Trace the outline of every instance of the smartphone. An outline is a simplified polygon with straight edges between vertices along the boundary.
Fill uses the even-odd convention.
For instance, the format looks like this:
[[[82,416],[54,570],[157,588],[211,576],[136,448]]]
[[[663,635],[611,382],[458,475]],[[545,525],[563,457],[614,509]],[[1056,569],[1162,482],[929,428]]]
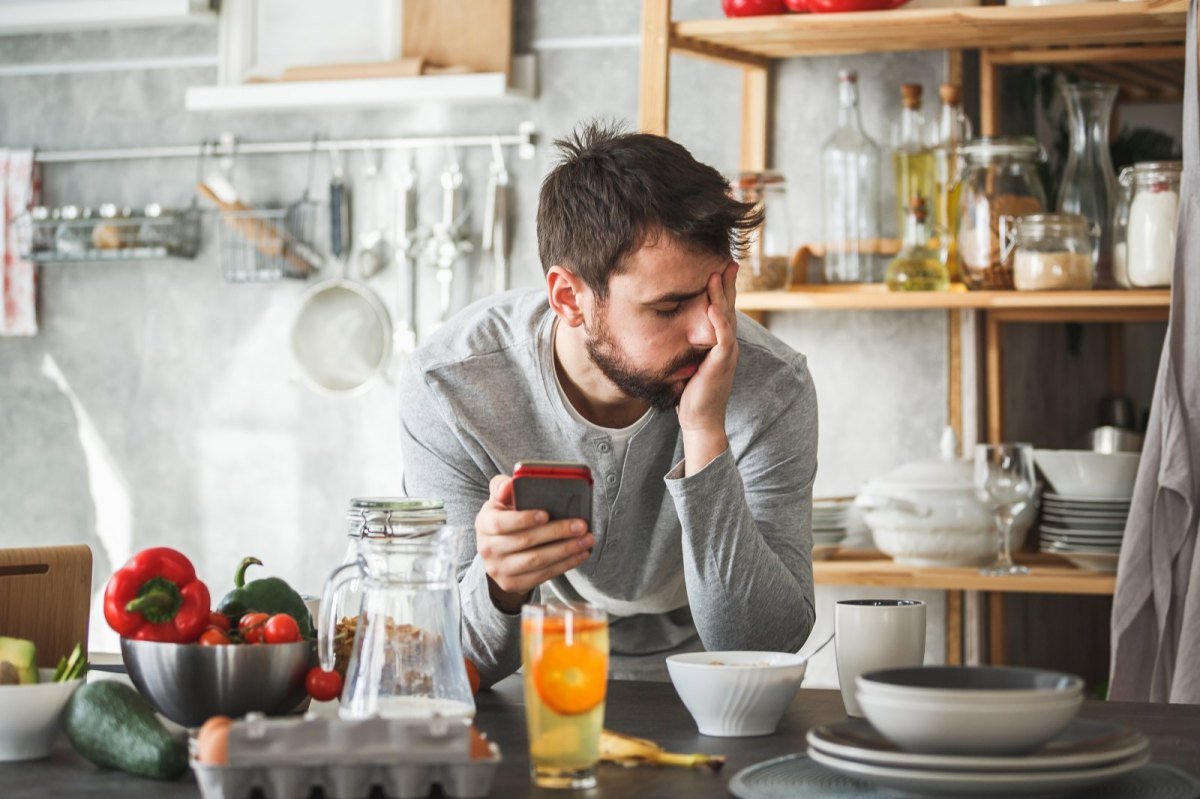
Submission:
[[[551,520],[582,518],[591,527],[592,478],[590,469],[586,464],[565,462],[541,461],[520,461],[515,464],[513,475],[514,504],[517,510],[546,510]]]

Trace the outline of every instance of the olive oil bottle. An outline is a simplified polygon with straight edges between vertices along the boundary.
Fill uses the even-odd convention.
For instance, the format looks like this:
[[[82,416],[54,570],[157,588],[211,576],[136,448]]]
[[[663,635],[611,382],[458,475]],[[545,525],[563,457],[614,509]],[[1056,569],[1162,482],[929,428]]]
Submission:
[[[905,218],[914,201],[921,200],[927,209],[932,210],[934,206],[934,156],[929,144],[929,133],[921,108],[923,91],[920,84],[906,83],[901,86],[902,111],[899,121],[893,126],[892,147],[892,156],[895,185],[895,211],[897,236],[903,235],[905,228]]]
[[[914,197],[906,214],[902,247],[889,264],[885,276],[885,283],[890,291],[938,291],[947,289],[949,285],[948,272],[939,252],[928,246],[929,236],[927,219],[929,211],[925,201],[919,197]]]
[[[942,102],[941,112],[933,133],[934,185],[935,196],[931,232],[933,240],[943,254],[951,281],[960,280],[960,267],[956,237],[960,189],[959,182],[959,149],[972,135],[971,123],[961,108],[961,86],[947,83],[940,86],[939,95]]]

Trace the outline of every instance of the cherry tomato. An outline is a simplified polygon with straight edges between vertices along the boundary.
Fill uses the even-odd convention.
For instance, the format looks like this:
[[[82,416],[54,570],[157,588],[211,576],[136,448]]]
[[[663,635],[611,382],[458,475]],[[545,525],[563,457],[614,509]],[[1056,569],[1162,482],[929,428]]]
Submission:
[[[271,616],[266,622],[263,628],[263,637],[266,643],[275,644],[292,643],[301,640],[298,622],[287,613],[280,613]]]
[[[788,12],[784,0],[722,0],[722,9],[727,17],[739,17],[783,14]]]
[[[229,631],[231,628],[231,623],[229,619],[225,614],[214,611],[209,613],[209,625],[220,629],[224,631]]]
[[[785,0],[786,5],[791,11],[799,13],[804,13],[809,11],[808,2],[807,0]]]
[[[229,638],[225,631],[215,626],[209,626],[199,637],[198,642],[202,645],[206,646],[227,645],[231,643]]]
[[[268,614],[264,613],[248,613],[243,616],[239,623],[239,631],[243,639],[247,643],[261,643],[264,639],[264,627],[269,618]]]
[[[480,688],[481,678],[479,671],[475,664],[470,659],[464,659],[470,687],[472,695],[477,694]]]
[[[335,671],[326,671],[315,665],[308,672],[306,676],[306,690],[310,696],[318,701],[330,701],[340,696],[342,685],[342,677]]]

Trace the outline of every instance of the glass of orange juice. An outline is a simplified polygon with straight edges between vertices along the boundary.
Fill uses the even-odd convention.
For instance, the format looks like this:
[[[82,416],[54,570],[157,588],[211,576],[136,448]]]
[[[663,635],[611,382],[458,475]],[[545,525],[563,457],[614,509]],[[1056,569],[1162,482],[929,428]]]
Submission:
[[[522,665],[532,779],[539,787],[581,789],[595,787],[608,674],[609,634],[606,613],[595,606],[579,603],[526,604],[522,611]]]

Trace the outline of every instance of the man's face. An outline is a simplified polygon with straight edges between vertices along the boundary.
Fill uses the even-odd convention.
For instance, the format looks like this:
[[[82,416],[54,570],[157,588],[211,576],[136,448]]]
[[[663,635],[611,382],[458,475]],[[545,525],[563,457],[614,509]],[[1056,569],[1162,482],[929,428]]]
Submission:
[[[717,339],[707,316],[708,300],[706,284],[710,275],[721,272],[729,262],[719,256],[691,253],[665,234],[634,252],[625,271],[610,277],[608,297],[601,303],[589,291],[591,314],[585,314],[586,348],[594,365],[626,395],[646,401],[661,410],[676,407],[687,383]]]

